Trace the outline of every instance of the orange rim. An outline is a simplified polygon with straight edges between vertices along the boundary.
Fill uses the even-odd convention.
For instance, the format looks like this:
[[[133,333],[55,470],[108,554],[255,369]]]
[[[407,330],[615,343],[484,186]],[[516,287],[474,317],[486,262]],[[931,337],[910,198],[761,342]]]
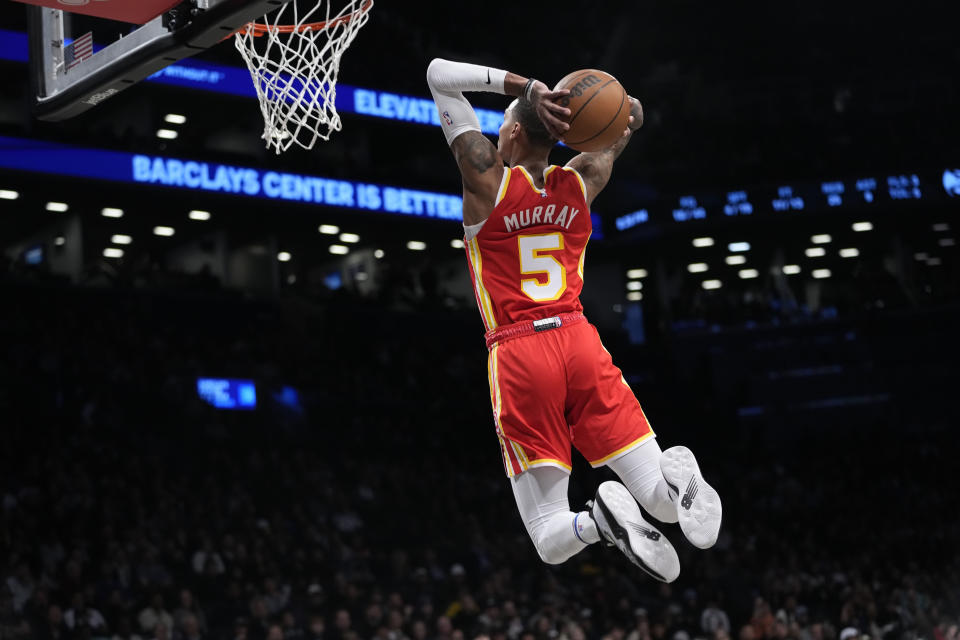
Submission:
[[[251,28],[252,36],[259,37],[272,33],[289,33],[311,31],[318,31],[338,26],[349,22],[356,16],[369,10],[373,3],[373,0],[366,0],[366,2],[357,10],[347,15],[336,18],[332,20],[319,22],[307,23],[299,25],[279,25],[271,26],[254,22],[249,23],[246,28]]]

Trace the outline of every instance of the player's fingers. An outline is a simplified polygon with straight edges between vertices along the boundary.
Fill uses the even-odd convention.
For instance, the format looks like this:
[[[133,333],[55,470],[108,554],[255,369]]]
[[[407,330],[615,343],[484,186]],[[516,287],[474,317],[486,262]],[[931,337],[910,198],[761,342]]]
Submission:
[[[548,119],[544,118],[544,123],[550,134],[554,137],[559,139],[565,134],[567,129],[569,129],[569,125],[562,121],[552,117]]]
[[[566,117],[571,114],[571,110],[568,108],[554,102],[545,102],[544,106],[559,115]]]
[[[548,109],[544,108],[541,111],[539,115],[549,129],[565,131],[569,128],[569,124],[568,124],[551,113]]]

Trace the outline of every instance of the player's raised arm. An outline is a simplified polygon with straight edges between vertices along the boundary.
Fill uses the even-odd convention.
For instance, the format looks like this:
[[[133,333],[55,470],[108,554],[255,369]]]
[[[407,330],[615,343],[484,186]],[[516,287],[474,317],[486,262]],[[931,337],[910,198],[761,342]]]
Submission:
[[[542,82],[499,69],[466,63],[454,62],[437,58],[430,62],[427,72],[427,81],[437,106],[443,131],[459,166],[464,186],[464,224],[475,224],[486,219],[493,207],[504,169],[503,160],[494,144],[482,134],[479,120],[471,105],[463,95],[463,91],[486,91],[512,96],[526,96],[535,106],[538,113],[552,135],[560,137],[568,126],[560,119],[570,111],[557,104],[555,100],[569,92],[553,92]]]
[[[634,131],[643,125],[643,112],[641,104],[634,98],[630,97],[631,110],[628,126],[622,137],[609,147],[600,151],[580,153],[568,162],[567,166],[576,169],[582,177],[585,183],[587,191],[587,203],[590,207],[593,201],[606,185],[611,175],[613,164],[628,143]]]

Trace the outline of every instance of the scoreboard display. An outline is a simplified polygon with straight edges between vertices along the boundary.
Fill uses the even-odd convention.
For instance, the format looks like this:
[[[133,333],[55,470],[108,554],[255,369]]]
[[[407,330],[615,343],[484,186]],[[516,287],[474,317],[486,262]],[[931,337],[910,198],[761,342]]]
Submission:
[[[686,193],[674,196],[658,194],[643,201],[638,209],[616,216],[614,220],[615,229],[620,233],[647,225],[657,225],[728,218],[834,212],[865,214],[882,209],[903,208],[924,204],[954,206],[960,208],[960,168],[947,168],[940,172],[922,172],[858,177],[846,180],[833,180],[816,183],[784,183],[719,192]]]

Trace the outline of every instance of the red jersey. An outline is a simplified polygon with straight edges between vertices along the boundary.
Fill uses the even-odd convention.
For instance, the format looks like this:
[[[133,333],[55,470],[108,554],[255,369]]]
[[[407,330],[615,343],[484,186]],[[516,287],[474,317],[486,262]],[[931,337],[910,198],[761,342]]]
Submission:
[[[476,297],[487,331],[518,322],[544,318],[563,313],[583,312],[579,297],[583,284],[583,263],[585,248],[592,231],[592,225],[586,200],[586,188],[580,175],[573,168],[551,165],[544,170],[544,189],[537,189],[525,167],[505,168],[494,209],[475,237],[465,242]]]

